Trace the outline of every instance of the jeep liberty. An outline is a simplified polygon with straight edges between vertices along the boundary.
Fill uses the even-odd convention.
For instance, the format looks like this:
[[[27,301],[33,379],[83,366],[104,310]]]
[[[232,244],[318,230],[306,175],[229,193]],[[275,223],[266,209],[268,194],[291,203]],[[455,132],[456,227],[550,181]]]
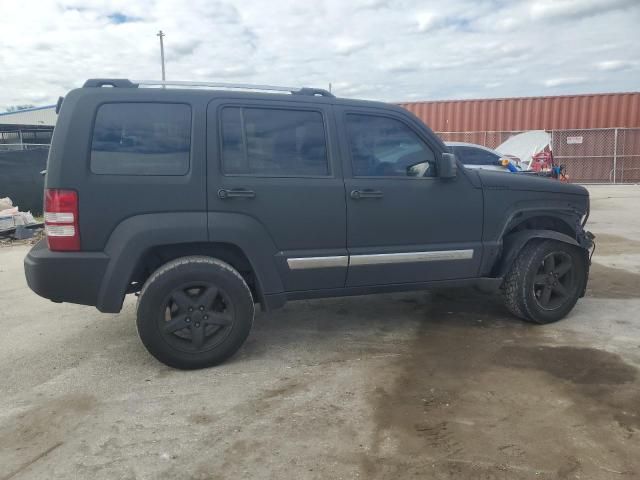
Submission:
[[[96,306],[101,312],[120,312],[126,294],[138,293],[137,326],[141,341],[155,358],[175,368],[196,369],[221,363],[235,353],[250,333],[256,303],[268,312],[290,300],[416,290],[438,287],[471,286],[503,295],[507,310],[525,320],[541,324],[557,321],[567,315],[586,290],[593,236],[583,229],[589,213],[589,195],[584,187],[532,176],[464,168],[425,124],[401,107],[378,102],[341,99],[321,89],[183,82],[138,82],[121,79],[91,79],[58,102],[59,115],[49,154],[45,186],[45,239],[34,246],[25,259],[26,278],[32,291],[54,301]]]

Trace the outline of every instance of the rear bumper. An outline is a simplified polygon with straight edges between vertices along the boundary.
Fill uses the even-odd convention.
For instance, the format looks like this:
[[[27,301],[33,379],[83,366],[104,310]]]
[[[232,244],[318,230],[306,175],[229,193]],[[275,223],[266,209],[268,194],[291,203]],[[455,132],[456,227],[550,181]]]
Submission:
[[[101,252],[53,252],[48,249],[45,240],[40,240],[30,251],[24,261],[25,274],[28,285],[36,293],[55,302],[67,302],[93,306],[98,306],[100,288],[106,268],[109,262],[109,257]]]

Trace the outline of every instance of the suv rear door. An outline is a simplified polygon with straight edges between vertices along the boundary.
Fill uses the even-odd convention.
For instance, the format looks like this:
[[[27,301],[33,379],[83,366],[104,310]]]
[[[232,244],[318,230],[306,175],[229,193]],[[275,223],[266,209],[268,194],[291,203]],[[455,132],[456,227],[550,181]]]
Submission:
[[[275,245],[277,252],[274,258],[286,291],[300,291],[344,286],[348,261],[346,246],[346,211],[341,165],[335,151],[335,128],[330,105],[315,102],[264,100],[248,96],[213,100],[209,103],[207,116],[208,188],[208,211],[229,212],[252,218],[261,229],[265,229]]]
[[[347,286],[401,284],[476,277],[481,259],[482,211],[483,200],[481,189],[473,187],[462,171],[453,179],[441,179],[436,176],[436,156],[442,153],[423,128],[407,115],[385,109],[336,107],[344,164],[347,201],[347,242],[350,258]]]

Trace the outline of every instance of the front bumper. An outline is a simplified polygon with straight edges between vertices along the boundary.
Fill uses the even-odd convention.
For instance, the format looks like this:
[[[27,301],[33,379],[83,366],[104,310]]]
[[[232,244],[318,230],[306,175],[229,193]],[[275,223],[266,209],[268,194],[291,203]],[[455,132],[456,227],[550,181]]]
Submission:
[[[56,302],[65,302],[96,306],[104,273],[109,262],[109,257],[101,252],[52,252],[48,248],[45,240],[41,240],[33,247],[25,258],[24,263],[25,274],[28,285],[38,295]]]

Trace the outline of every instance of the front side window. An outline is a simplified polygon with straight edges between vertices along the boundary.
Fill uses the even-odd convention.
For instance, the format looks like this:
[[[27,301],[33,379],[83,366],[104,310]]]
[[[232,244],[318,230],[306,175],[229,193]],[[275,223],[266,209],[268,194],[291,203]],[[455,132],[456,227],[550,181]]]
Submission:
[[[189,162],[191,135],[191,109],[189,105],[181,104],[146,103],[110,103],[101,105],[97,112],[93,133],[90,164],[92,172],[98,174],[129,175],[185,175],[189,168]]]
[[[264,176],[329,176],[329,168],[323,116],[320,112],[312,111],[276,109],[266,108],[224,107],[221,114],[222,134],[221,147],[223,170],[227,174],[240,174]]]
[[[435,177],[435,156],[431,149],[419,138],[415,132],[402,122],[392,118],[363,114],[347,114],[347,125],[351,152],[353,176],[362,176]]]

